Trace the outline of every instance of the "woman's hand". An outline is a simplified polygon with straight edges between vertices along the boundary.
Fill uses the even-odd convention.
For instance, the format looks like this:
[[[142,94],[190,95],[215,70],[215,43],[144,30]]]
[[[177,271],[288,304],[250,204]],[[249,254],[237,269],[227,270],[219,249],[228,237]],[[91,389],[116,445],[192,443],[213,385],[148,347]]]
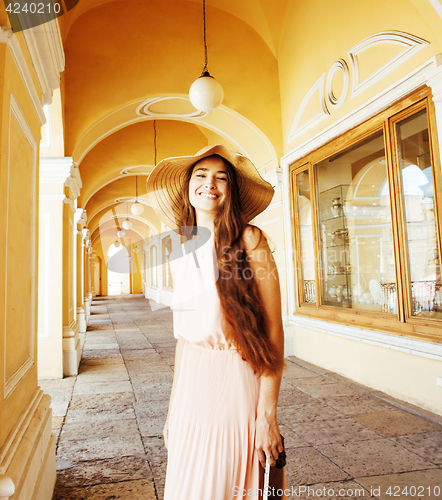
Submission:
[[[258,414],[256,421],[255,445],[260,463],[265,470],[266,464],[266,457],[268,457],[271,466],[275,465],[279,452],[283,452],[283,447],[278,423],[275,415]]]

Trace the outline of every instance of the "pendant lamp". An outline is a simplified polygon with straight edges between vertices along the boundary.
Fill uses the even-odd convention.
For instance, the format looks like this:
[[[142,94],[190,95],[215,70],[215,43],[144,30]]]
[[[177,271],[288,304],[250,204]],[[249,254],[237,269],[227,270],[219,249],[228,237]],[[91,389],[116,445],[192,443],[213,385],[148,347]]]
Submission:
[[[132,228],[132,223],[129,219],[128,216],[125,221],[124,221],[122,225],[124,229],[129,230]],[[128,205],[127,203],[127,207],[128,209]]]
[[[218,107],[222,102],[224,94],[221,84],[211,76],[208,70],[208,56],[206,36],[206,17],[205,6],[206,0],[203,0],[203,20],[204,38],[205,64],[201,76],[190,86],[189,97],[193,106],[200,111],[209,112]]]
[[[123,238],[125,235],[125,231],[121,229],[119,229],[117,233],[117,235],[119,238]]]
[[[117,239],[114,243],[115,248],[118,248],[120,245],[120,243]]]
[[[143,213],[144,209],[143,205],[142,204],[138,202],[138,196],[137,179],[137,175],[136,177],[136,198],[135,202],[132,206],[131,208],[131,212],[135,215],[140,215]]]

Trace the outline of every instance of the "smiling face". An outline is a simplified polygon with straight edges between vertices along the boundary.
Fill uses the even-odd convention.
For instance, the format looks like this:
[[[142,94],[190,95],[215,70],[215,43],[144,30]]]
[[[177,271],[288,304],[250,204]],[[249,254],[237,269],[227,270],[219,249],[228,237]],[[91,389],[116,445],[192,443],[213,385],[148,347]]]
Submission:
[[[197,163],[194,167],[192,173],[189,183],[189,199],[197,214],[204,217],[211,216],[215,217],[222,209],[229,191],[228,178],[227,170],[221,158],[215,156],[205,158]]]

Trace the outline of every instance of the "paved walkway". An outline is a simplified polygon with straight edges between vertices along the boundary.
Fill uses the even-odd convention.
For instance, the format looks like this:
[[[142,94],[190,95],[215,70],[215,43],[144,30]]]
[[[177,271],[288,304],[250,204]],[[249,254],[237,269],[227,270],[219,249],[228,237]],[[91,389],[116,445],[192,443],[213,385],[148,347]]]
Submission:
[[[150,500],[163,498],[166,457],[162,436],[173,372],[174,344],[171,313],[167,307],[152,312],[147,300],[139,295],[97,298],[93,303],[88,331],[84,339],[83,354],[79,376],[52,381],[41,381],[41,385],[53,398],[53,428],[58,435],[57,452],[57,484],[53,500]],[[337,375],[293,358],[288,361],[282,385],[278,415],[285,438],[288,458],[287,475],[290,498],[356,500],[362,497],[389,500],[395,498],[442,499],[442,418],[407,405],[398,406],[397,402],[389,403],[382,394],[373,395],[368,389]]]

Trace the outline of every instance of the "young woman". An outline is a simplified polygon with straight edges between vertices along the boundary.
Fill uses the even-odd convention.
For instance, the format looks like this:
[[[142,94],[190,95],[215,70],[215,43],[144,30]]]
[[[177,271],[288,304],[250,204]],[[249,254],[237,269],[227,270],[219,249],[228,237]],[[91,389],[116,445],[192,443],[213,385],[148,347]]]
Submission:
[[[171,228],[180,232],[185,243],[172,254],[171,264],[174,290],[174,334],[177,339],[174,375],[168,414],[163,436],[169,452],[164,500],[226,500],[244,497],[250,499],[259,498],[260,463],[264,469],[267,458],[273,466],[283,448],[276,416],[278,396],[283,364],[283,337],[279,280],[274,261],[266,239],[258,228],[246,224],[268,206],[273,196],[273,188],[263,180],[249,159],[222,146],[213,146],[204,149],[192,157],[169,158],[159,163],[152,172],[148,181],[149,199],[161,219]]]

